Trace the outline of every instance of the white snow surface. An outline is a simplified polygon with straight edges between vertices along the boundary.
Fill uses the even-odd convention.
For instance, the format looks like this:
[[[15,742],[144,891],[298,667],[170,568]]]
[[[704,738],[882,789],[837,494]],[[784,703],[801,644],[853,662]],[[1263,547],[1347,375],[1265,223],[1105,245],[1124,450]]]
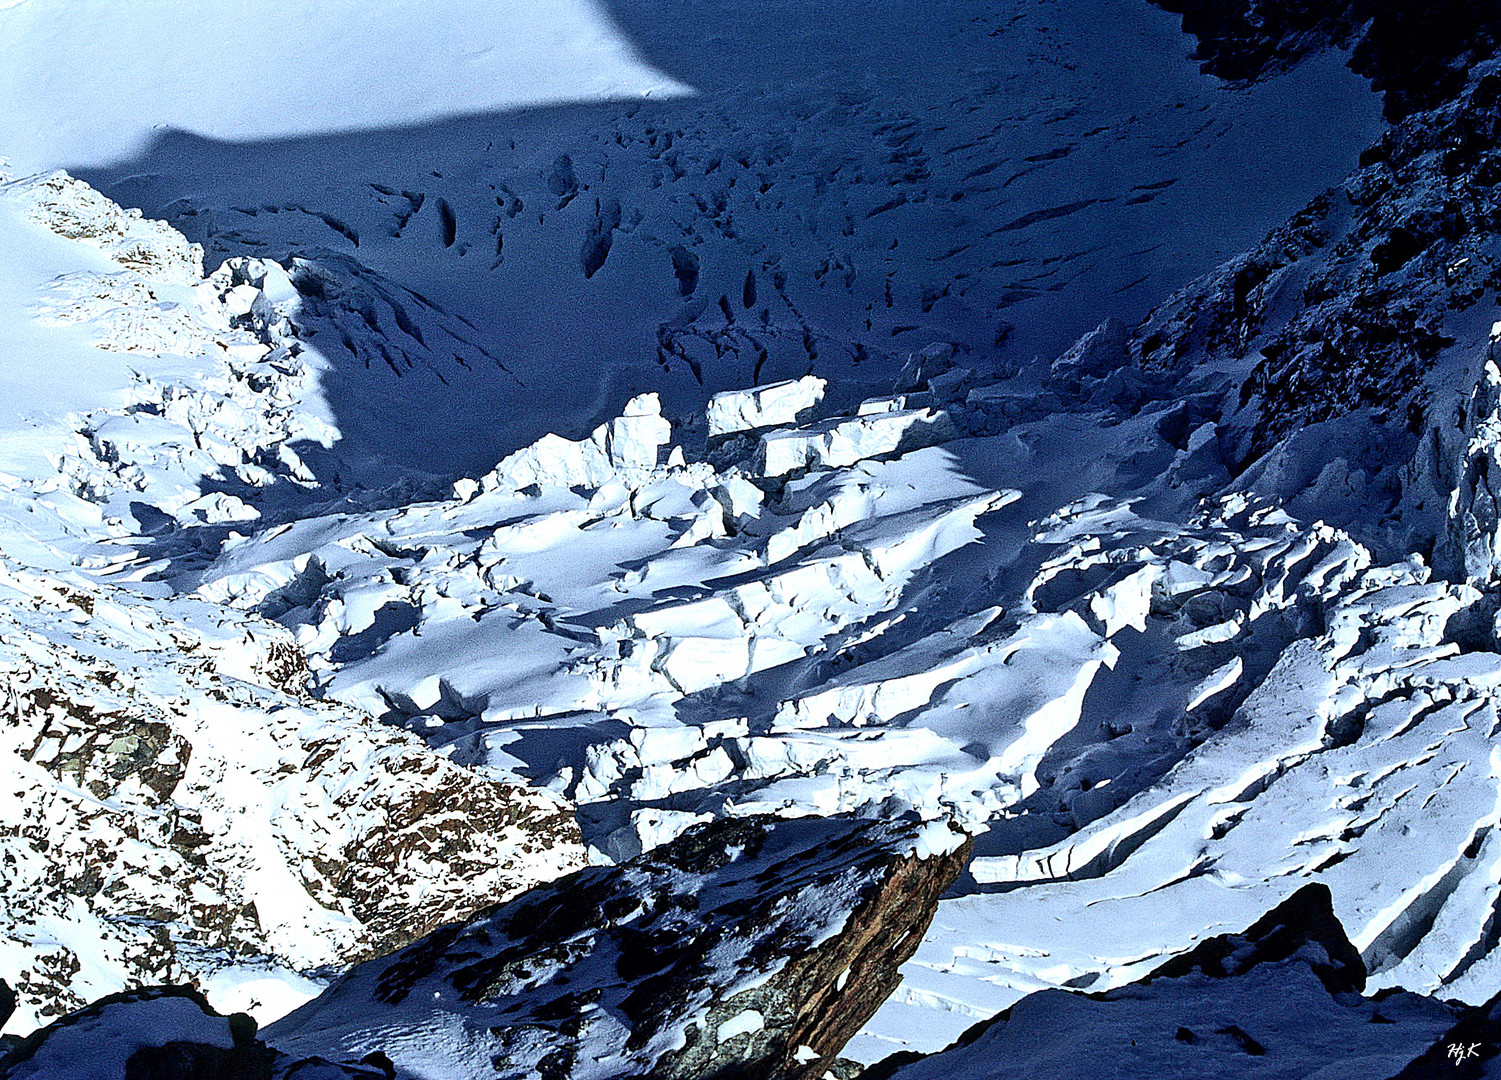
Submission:
[[[0,6],[0,144],[17,163],[33,167],[107,164],[139,151],[156,132],[173,128],[220,140],[249,140],[406,124],[485,110],[690,92],[689,88],[646,64],[595,0],[525,0],[498,5],[482,0],[385,0],[357,5],[345,2],[248,4],[234,0],[25,0]]]

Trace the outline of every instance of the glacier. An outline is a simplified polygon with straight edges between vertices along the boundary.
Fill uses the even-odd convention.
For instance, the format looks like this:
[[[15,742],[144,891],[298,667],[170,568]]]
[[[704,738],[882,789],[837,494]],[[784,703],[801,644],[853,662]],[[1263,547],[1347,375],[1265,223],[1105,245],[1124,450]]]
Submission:
[[[1317,16],[1251,0],[1219,19],[1182,0],[1183,28],[1151,4],[936,5],[915,37],[891,4],[860,19],[787,2],[780,34],[753,13],[700,5],[722,37],[665,33],[662,10],[532,4],[556,84],[539,99],[481,34],[466,62],[518,80],[421,102],[399,66],[350,123],[332,123],[308,73],[376,69],[389,44],[323,10],[298,47],[352,43],[277,89],[287,120],[243,110],[243,83],[119,103],[134,142],[27,142],[46,109],[84,116],[84,81],[1,126],[0,347],[0,728],[1,991],[0,1076],[62,1075],[91,1031],[142,1061],[268,1077],[856,1077],[1066,1075],[1425,1075],[1468,1046],[1483,1076],[1501,981],[1500,510],[1490,484],[1501,438],[1495,233],[1501,65],[1483,12],[1459,49],[1444,24],[1395,52],[1405,16],[1342,3]],[[0,5],[7,54],[64,6],[83,29],[113,26],[90,3]],[[408,60],[421,79],[475,9],[447,2]],[[1104,1061],[1072,1052],[1072,1040],[1130,1039]],[[207,36],[235,34],[240,14],[210,4]],[[599,28],[663,31],[641,51]],[[117,12],[148,52],[155,23]]]

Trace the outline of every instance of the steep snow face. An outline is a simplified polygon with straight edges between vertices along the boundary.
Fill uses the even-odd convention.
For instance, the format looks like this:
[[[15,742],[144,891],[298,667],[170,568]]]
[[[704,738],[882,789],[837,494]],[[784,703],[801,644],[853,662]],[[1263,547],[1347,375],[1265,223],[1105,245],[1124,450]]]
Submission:
[[[257,260],[237,260],[204,279],[201,250],[168,226],[123,210],[65,172],[10,179],[0,185],[0,206],[9,240],[0,259],[0,283],[9,315],[0,324],[0,376],[7,390],[0,418],[0,463],[14,484],[60,482],[95,505],[104,534],[119,537],[154,530],[162,516],[196,522],[253,520],[260,515],[232,490],[259,502],[260,490],[282,482],[305,486],[314,480],[293,446],[325,448],[337,440],[308,362],[296,358],[300,348],[283,337],[300,296],[281,267]],[[132,506],[143,508],[150,520],[137,520]]]
[[[201,277],[201,250],[165,225],[125,211],[85,186],[60,175],[14,179],[0,162],[0,226],[8,240],[0,254],[0,302],[7,313],[0,332],[0,472],[41,477],[51,471],[50,459],[68,448],[68,431],[58,423],[69,413],[104,404],[123,404],[140,365],[169,371],[173,361],[166,356],[133,356],[129,353],[199,354],[213,331],[196,319],[190,289]]]

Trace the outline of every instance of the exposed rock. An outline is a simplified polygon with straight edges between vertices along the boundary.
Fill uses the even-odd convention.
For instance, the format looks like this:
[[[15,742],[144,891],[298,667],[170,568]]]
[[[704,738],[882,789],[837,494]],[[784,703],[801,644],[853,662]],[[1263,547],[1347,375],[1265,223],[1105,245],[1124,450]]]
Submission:
[[[1462,449],[1455,447],[1446,452],[1432,448],[1432,439],[1424,442],[1423,464],[1442,468],[1453,491],[1448,505],[1447,528],[1438,548],[1442,563],[1456,570],[1462,569],[1468,580],[1492,580],[1501,564],[1501,507],[1495,487],[1501,480],[1501,371],[1494,361],[1494,338],[1467,407],[1457,417],[1457,434],[1466,437]],[[1418,467],[1414,473],[1421,478],[1429,471]]]
[[[539,889],[469,922],[444,928],[396,955],[357,967],[320,997],[268,1030],[271,1041],[284,1050],[342,1058],[382,1050],[403,1070],[442,1060],[450,1076],[537,1078],[650,1076],[662,1080],[720,1077],[810,1080],[828,1071],[842,1047],[900,980],[895,970],[911,954],[968,854],[968,840],[946,825],[835,819],[746,818],[701,825],[647,855],[617,868],[587,870]]]
[[[1217,936],[1168,961],[1142,981],[1147,984],[1159,979],[1182,978],[1196,972],[1217,979],[1243,974],[1260,964],[1277,963],[1293,958],[1303,961],[1331,994],[1363,991],[1367,974],[1358,950],[1350,942],[1333,911],[1331,894],[1326,884],[1316,883],[1304,886],[1241,934]]]
[[[1462,86],[1466,68],[1491,55],[1498,38],[1498,17],[1494,5],[1482,0],[1441,0],[1429,3],[1401,3],[1377,0],[1155,0],[1160,6],[1183,16],[1183,29],[1200,39],[1197,54],[1204,71],[1229,80],[1252,80],[1285,69],[1308,53],[1332,46],[1351,50],[1350,67],[1371,79],[1375,88],[1387,95],[1387,113],[1393,120],[1442,101]]]
[[[450,762],[411,737],[351,709],[311,702],[289,672],[290,635],[250,615],[212,625],[189,603],[164,613],[113,587],[57,579],[0,562],[0,590],[11,599],[0,611],[0,758],[11,781],[0,817],[6,901],[0,963],[20,995],[19,1030],[83,1004],[90,997],[146,982],[206,980],[236,954],[260,955],[289,971],[354,961],[394,949],[437,926],[582,864],[583,851],[569,805],[550,792],[495,781]]]
[[[165,222],[145,218],[139,209],[125,209],[65,172],[57,172],[2,181],[5,195],[21,204],[30,220],[61,236],[83,242],[104,252],[114,261],[146,278],[196,286],[203,274],[203,251]]]

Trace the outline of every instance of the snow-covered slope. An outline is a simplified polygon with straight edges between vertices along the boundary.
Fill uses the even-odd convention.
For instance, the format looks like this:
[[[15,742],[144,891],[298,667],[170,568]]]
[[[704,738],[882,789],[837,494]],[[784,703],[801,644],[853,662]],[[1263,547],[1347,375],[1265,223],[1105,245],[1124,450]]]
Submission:
[[[1163,296],[1251,243],[1317,191],[1343,177],[1379,127],[1379,101],[1333,56],[1318,57],[1283,78],[1249,88],[1227,88],[1199,75],[1172,17],[1139,0],[1010,0],[979,12],[962,0],[927,3],[915,19],[909,3],[793,0],[751,4],[682,0],[612,5],[611,18],[637,49],[696,94],[540,109],[507,108],[419,125],[395,110],[381,131],[248,140],[194,126],[148,100],[138,107],[164,130],[138,155],[111,166],[54,155],[45,164],[74,167],[113,198],[169,221],[218,259],[236,254],[337,260],[383,283],[405,311],[406,326],[378,299],[361,311],[380,322],[390,356],[324,331],[326,395],[349,448],[437,472],[476,475],[549,430],[579,438],[641,392],[660,392],[667,416],[686,425],[711,392],[817,373],[852,400],[880,391],[907,354],[938,340],[956,343],[982,371],[1049,360],[1109,314],[1133,323]],[[486,354],[434,340],[440,310]]]
[[[590,0],[531,0],[499,7],[479,0],[443,0],[418,4],[395,0],[355,8],[344,4],[254,6],[222,0],[200,3],[166,0],[121,4],[98,0],[7,0],[0,8],[0,142],[15,161],[30,168],[106,165],[138,151],[156,132],[168,127],[220,139],[253,139],[380,127],[493,109],[683,93],[689,89],[643,61],[603,6]]]
[[[289,439],[326,429],[300,366],[269,325],[271,294],[296,295],[280,270],[240,263],[202,280],[199,251],[169,227],[128,215],[76,180],[57,174],[0,185],[6,235],[4,266],[16,276],[66,271],[32,288],[29,309],[9,313],[4,369],[17,385],[0,428],[8,450],[0,502],[0,757],[8,786],[0,817],[5,892],[3,974],[21,996],[10,1029],[23,1031],[94,998],[141,982],[198,980],[221,1003],[276,1016],[317,990],[303,974],[389,950],[437,925],[579,865],[583,855],[568,804],[553,795],[466,769],[361,712],[313,700],[306,659],[287,630],[261,619],[180,597],[141,581],[159,561],[140,551],[156,542],[141,527],[254,521],[259,511],[233,495],[202,490],[221,470],[250,474],[247,492],[300,484]],[[27,365],[25,349],[50,346],[53,366]],[[259,306],[245,303],[245,275],[257,277]]]

